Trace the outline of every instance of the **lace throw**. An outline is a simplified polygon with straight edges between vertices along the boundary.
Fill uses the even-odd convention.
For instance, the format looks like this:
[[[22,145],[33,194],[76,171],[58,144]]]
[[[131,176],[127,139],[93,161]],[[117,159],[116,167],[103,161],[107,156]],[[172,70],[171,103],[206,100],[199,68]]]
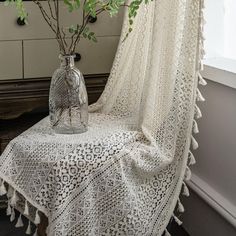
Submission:
[[[181,221],[175,216],[174,211],[183,212],[184,208],[179,199],[180,192],[187,196],[189,192],[184,180],[189,179],[191,174],[188,164],[194,164],[195,160],[190,149],[191,142],[194,150],[199,146],[191,133],[198,131],[196,119],[202,116],[196,102],[205,100],[197,88],[198,81],[202,86],[206,84],[199,72],[201,68],[201,60],[203,55],[202,18],[203,0],[155,0],[146,5],[142,4],[133,25],[133,31],[125,41],[123,41],[128,29],[126,12],[121,38],[110,76],[104,92],[96,103],[90,106],[89,131],[78,135],[56,135],[51,128],[47,117],[31,128],[10,142],[0,159],[0,195],[7,194],[8,200],[7,214],[11,215],[10,220],[15,221],[15,208],[29,219],[27,234],[31,233],[32,223],[39,225],[42,213],[48,218],[49,224],[47,234],[51,236],[80,236],[121,235],[134,236],[169,235],[166,227],[171,217],[180,225]],[[16,228],[23,225],[21,215],[16,222]]]

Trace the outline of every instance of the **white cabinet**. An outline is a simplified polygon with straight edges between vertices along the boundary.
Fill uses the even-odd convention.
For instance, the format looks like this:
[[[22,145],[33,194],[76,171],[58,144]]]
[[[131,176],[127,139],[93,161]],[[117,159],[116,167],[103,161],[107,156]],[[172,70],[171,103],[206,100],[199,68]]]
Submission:
[[[10,6],[6,7],[1,1],[0,5],[0,79],[35,78],[51,77],[52,73],[59,65],[59,61],[58,57],[59,53],[58,46],[54,35],[44,20],[37,6],[31,1],[23,2],[29,14],[28,21],[29,25],[20,26],[16,23],[17,19],[17,13],[14,6]],[[97,21],[89,24],[90,30],[95,32],[99,43],[95,43],[82,39],[77,48],[76,51],[81,54],[82,58],[77,64],[78,68],[85,74],[94,74],[109,73],[115,54],[120,34],[123,16],[122,10],[117,16],[111,18],[107,13],[99,15]],[[81,22],[81,14],[77,11],[70,14],[61,0],[61,25],[68,26]],[[47,4],[47,1],[42,1],[42,4]]]
[[[108,36],[106,37],[98,37],[98,41],[99,42],[95,43],[82,39],[77,47],[76,52],[80,53],[82,59],[78,62],[76,62],[76,66],[80,69],[83,74],[100,74],[109,73],[111,68],[114,57],[119,39],[119,36]],[[25,78],[50,77],[57,67],[58,69],[60,62],[59,63],[58,53],[59,55],[58,46],[56,40],[50,39],[48,40],[30,40],[24,42],[24,74]]]
[[[15,79],[22,78],[23,73],[22,72],[22,42],[20,41],[4,41],[0,42],[0,80],[9,79]]]

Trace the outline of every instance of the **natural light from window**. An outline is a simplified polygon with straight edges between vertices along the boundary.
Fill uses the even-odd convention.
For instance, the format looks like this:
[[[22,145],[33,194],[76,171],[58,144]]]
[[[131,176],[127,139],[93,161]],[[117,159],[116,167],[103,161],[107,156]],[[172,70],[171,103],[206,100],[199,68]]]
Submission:
[[[206,0],[205,16],[206,22],[205,29],[206,45],[205,43],[207,53],[206,58],[217,57],[223,57],[232,59],[236,60],[236,0]]]
[[[204,35],[206,39],[205,44],[205,48],[206,54],[204,62],[205,66],[205,70],[203,72],[204,76],[209,79],[226,85],[231,87],[236,88],[236,0],[205,0],[205,7],[204,14],[206,22],[204,29]]]

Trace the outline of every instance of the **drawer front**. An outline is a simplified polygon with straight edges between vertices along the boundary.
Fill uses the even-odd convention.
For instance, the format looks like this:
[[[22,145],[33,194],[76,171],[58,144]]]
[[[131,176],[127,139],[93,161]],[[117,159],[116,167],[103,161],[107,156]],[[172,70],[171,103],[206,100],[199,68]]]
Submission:
[[[82,39],[77,47],[76,53],[77,52],[81,54],[81,60],[78,62],[76,62],[76,66],[80,69],[83,74],[92,74],[109,73],[111,68],[116,51],[119,39],[119,36],[111,36],[109,37],[98,37],[98,41],[99,42],[95,43]],[[53,73],[59,66],[59,61],[58,57],[59,53],[57,43],[56,41],[51,39],[52,40],[30,40],[24,42],[24,70],[25,78],[51,77]]]
[[[53,33],[51,33],[50,29],[40,14],[40,12],[35,4],[31,2],[24,2],[26,8],[29,14],[29,18],[28,19],[29,23],[28,25],[20,26],[16,23],[17,19],[17,14],[16,10],[14,6],[10,6],[6,7],[2,1],[0,4],[0,40],[14,40],[25,39],[46,38],[50,38],[54,37]]]
[[[3,41],[5,42],[0,42],[0,80],[13,79],[21,79],[23,78],[22,65],[22,42],[20,41]]]
[[[124,10],[122,9],[123,10],[119,11],[118,15],[113,17],[110,17],[108,13],[102,13],[97,16],[97,21],[94,23],[89,23],[88,26],[91,31],[95,32],[96,36],[119,36],[121,32],[121,30],[123,19]],[[75,25],[76,23],[80,24],[82,22],[81,19],[81,15],[80,13],[78,18],[78,12],[69,13],[66,9],[65,11],[64,9],[63,20],[62,24],[65,26]]]
[[[28,25],[20,26],[16,23],[17,17],[16,10],[14,6],[10,6],[6,7],[1,1],[0,4],[0,40],[8,40],[31,39],[43,39],[56,38],[47,24],[44,20],[39,9],[37,5],[32,2],[24,2],[26,10],[29,14],[28,20],[29,24]],[[97,21],[94,23],[88,23],[91,30],[95,32],[97,36],[120,35],[121,27],[123,16],[123,11],[121,11],[118,16],[110,18],[107,13],[99,15]],[[61,25],[68,27],[73,24],[74,25],[81,23],[81,11],[76,11],[72,13],[69,13],[65,5],[61,2]],[[41,3],[48,9],[47,2],[45,1]]]

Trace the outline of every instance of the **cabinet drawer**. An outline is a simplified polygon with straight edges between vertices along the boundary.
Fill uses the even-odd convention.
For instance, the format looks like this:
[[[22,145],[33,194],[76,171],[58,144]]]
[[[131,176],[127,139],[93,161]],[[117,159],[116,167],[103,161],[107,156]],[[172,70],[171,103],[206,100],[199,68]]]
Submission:
[[[98,41],[99,42],[95,43],[82,39],[77,47],[76,53],[77,52],[81,54],[81,60],[78,62],[76,62],[76,66],[80,69],[83,74],[92,74],[109,73],[111,68],[116,51],[119,39],[119,36],[111,36],[109,37],[98,37]],[[24,42],[24,70],[25,78],[47,77],[51,77],[56,68],[58,68],[60,63],[58,58],[59,52],[57,42],[54,40],[30,40]]]
[[[121,30],[123,19],[124,10],[123,9],[116,15],[118,16],[110,17],[108,13],[102,13],[97,16],[97,21],[93,23],[89,23],[88,26],[91,31],[95,32],[96,36],[119,36],[121,32]],[[81,19],[81,15],[80,13],[78,18],[78,12],[69,13],[66,9],[65,11],[64,9],[63,20],[62,24],[65,26],[75,25],[76,23],[80,24],[82,22]]]
[[[0,40],[14,40],[42,38],[50,38],[54,37],[53,33],[50,30],[50,29],[40,14],[40,12],[35,4],[31,2],[24,2],[26,8],[29,13],[29,15],[28,19],[29,23],[28,25],[20,26],[17,23],[17,12],[15,7],[13,6],[8,6],[6,7],[2,1],[0,4]]]
[[[13,79],[21,79],[23,78],[22,65],[22,42],[20,41],[3,41],[5,42],[0,42],[0,80]]]
[[[44,20],[38,7],[36,4],[30,1],[31,2],[24,2],[25,7],[29,15],[28,19],[29,25],[20,26],[16,23],[17,19],[17,14],[16,10],[14,6],[10,6],[6,7],[1,1],[0,4],[0,40],[8,40],[31,39],[43,39],[56,38],[47,24]],[[123,16],[123,10],[118,15],[118,16],[110,18],[107,13],[99,15],[97,21],[94,23],[88,23],[91,30],[95,32],[97,36],[120,35],[121,27]],[[69,13],[65,5],[60,1],[61,6],[60,11],[61,19],[61,25],[67,27],[81,23],[81,11],[74,11],[73,13]],[[43,1],[42,4],[48,9],[47,1]]]

